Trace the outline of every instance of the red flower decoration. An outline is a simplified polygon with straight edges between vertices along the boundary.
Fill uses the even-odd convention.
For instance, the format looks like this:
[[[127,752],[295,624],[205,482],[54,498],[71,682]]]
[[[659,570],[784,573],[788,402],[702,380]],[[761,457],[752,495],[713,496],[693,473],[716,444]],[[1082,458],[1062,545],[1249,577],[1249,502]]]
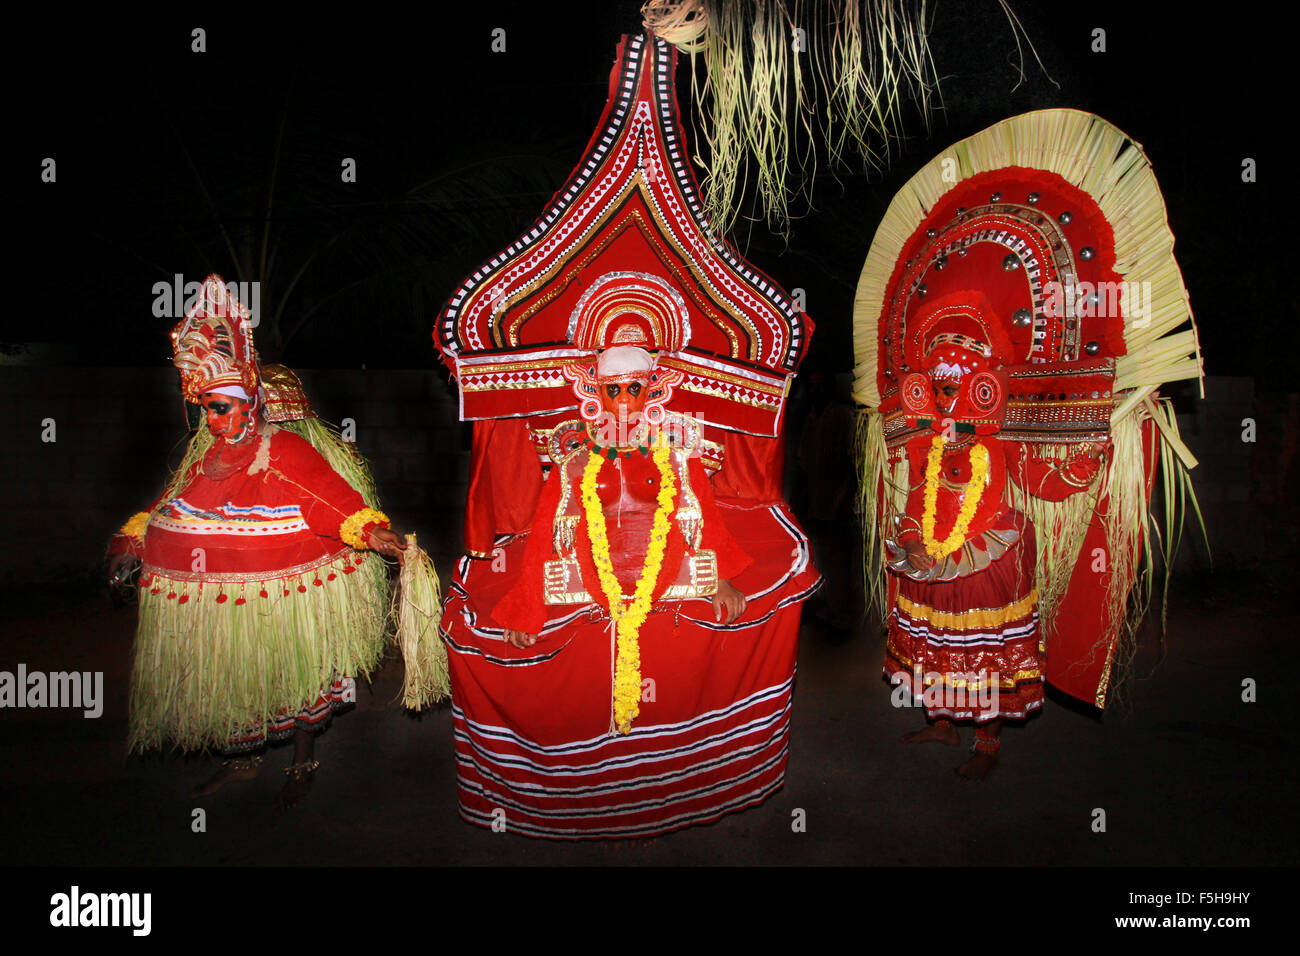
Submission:
[[[186,603],[189,599],[189,594],[182,594],[178,600],[178,604]]]
[[[327,575],[327,580],[331,581],[336,579],[337,575],[332,572]]]
[[[268,593],[264,588],[260,590],[259,595],[262,598],[268,598]]]
[[[236,606],[242,605],[246,603],[246,598],[240,597],[234,602]]]
[[[220,593],[216,599],[216,603],[224,603],[228,600],[228,596],[224,593]]]
[[[323,582],[320,578],[316,578],[313,583],[316,586],[322,586]]]
[[[355,568],[351,567],[346,567],[342,569],[344,574],[350,574],[355,572]]]
[[[167,595],[167,599],[170,600],[176,598],[176,592],[172,592]]]
[[[306,585],[300,584],[297,589],[301,593],[306,593]]]

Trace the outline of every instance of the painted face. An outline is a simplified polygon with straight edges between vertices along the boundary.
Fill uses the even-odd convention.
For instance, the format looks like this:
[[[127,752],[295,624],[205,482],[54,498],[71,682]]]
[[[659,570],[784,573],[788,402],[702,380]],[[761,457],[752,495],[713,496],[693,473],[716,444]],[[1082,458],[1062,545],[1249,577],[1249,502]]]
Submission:
[[[225,439],[228,443],[238,443],[254,431],[254,402],[236,397],[207,391],[201,395],[201,403],[206,413],[206,424],[213,437]]]
[[[960,391],[960,386],[954,381],[932,381],[936,406],[941,412],[948,413],[952,412]]]
[[[603,409],[619,421],[629,421],[644,410],[649,390],[649,379],[636,379],[620,382],[598,380],[598,388]]]

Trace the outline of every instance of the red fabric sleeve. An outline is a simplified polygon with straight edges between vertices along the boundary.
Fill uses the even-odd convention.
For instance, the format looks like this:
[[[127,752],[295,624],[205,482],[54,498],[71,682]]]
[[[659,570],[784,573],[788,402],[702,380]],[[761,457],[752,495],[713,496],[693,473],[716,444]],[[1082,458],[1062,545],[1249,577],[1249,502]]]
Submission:
[[[725,451],[722,467],[714,477],[713,490],[717,496],[726,499],[739,499],[765,505],[783,503],[783,487],[785,444],[784,436],[771,438],[728,432],[723,440]]]
[[[269,469],[298,493],[302,517],[316,535],[340,540],[340,527],[343,521],[366,506],[360,494],[339,475],[307,441],[283,429],[271,437]]]
[[[719,578],[729,581],[742,572],[752,563],[752,559],[736,542],[729,531],[715,502],[712,485],[699,458],[690,458],[688,462],[688,470],[693,490],[700,504],[703,523],[701,538],[701,549],[716,551]]]
[[[522,566],[515,571],[515,583],[491,612],[494,621],[505,628],[531,634],[538,634],[548,618],[544,597],[543,578],[544,562],[554,556],[552,531],[555,511],[559,503],[561,465],[553,468],[537,500],[524,553]]]
[[[495,537],[500,534],[515,534],[527,531],[535,514],[543,483],[541,466],[526,423],[521,419],[474,421],[469,487],[464,530],[465,546],[471,557],[485,557],[491,554]]]

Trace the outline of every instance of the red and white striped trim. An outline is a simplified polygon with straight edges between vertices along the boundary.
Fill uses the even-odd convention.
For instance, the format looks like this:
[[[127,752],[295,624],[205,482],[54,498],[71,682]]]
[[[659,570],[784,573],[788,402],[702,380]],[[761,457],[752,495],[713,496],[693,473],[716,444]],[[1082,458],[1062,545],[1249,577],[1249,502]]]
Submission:
[[[469,822],[532,836],[562,839],[626,838],[645,837],[715,820],[728,813],[760,803],[783,784],[788,748],[793,679],[759,691],[728,706],[676,723],[634,727],[628,735],[609,734],[561,745],[541,746],[508,728],[471,722],[458,706],[452,707],[461,815]]]

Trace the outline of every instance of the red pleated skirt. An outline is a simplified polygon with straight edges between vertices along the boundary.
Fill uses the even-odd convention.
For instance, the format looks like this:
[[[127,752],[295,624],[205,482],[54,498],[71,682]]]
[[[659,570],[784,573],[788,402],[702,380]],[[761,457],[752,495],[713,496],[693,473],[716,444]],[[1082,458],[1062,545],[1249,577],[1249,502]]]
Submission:
[[[509,574],[492,572],[490,561],[461,560],[449,592],[442,620],[451,668],[454,734],[460,813],[471,823],[530,836],[564,839],[647,837],[706,822],[759,803],[782,786],[786,766],[801,602],[821,584],[802,531],[783,506],[727,512],[729,530],[755,562],[731,583],[747,595],[748,610],[731,626],[715,623],[709,600],[698,599],[661,605],[642,625],[639,642],[644,687],[639,713],[626,735],[612,730],[613,643],[608,615],[596,605],[553,607],[537,644],[522,650],[509,645],[488,612],[513,581]],[[524,539],[503,542],[506,568],[520,566]]]
[[[884,672],[891,684],[905,688],[902,698],[914,706],[923,706],[929,716],[982,723],[998,718],[1022,719],[1042,706],[1044,656],[1039,624],[1035,578],[1036,547],[1033,526],[1020,512],[1010,511],[997,524],[1019,530],[1021,539],[984,570],[947,582],[927,584],[896,574],[896,600],[889,619]]]

